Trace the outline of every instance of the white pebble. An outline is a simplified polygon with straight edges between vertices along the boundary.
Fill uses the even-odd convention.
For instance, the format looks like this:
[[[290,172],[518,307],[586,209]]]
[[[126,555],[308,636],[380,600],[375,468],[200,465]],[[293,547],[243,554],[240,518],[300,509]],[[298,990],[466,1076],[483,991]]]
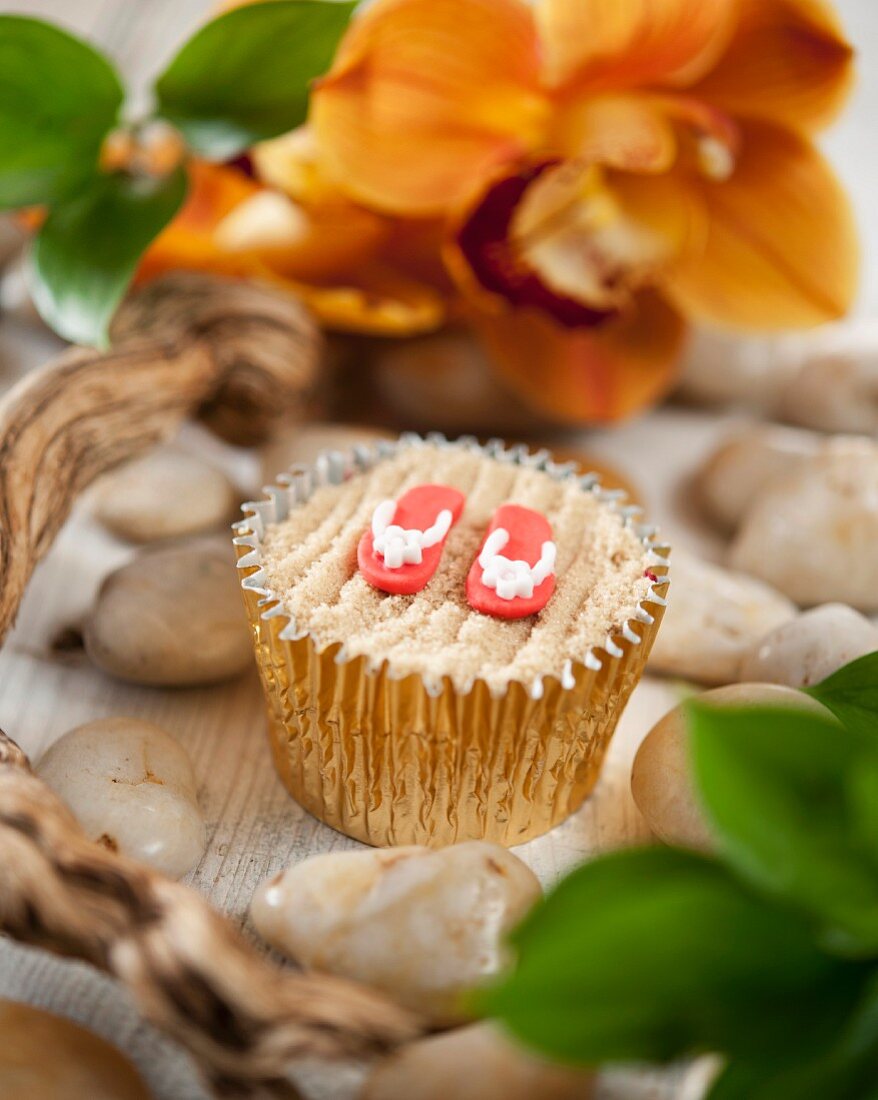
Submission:
[[[456,999],[461,992],[498,973],[509,960],[503,938],[541,895],[537,878],[522,861],[497,844],[473,841],[439,850],[416,847],[333,853],[313,857],[281,873],[258,889],[250,911],[258,931],[271,944],[306,966],[348,977],[388,992],[403,1004],[442,1020],[457,1016]]]
[[[701,404],[729,406],[754,410],[778,420],[824,432],[878,435],[878,324],[874,319],[847,320],[810,331],[754,336],[720,333],[710,330],[695,331],[684,356],[680,391],[686,398]]]
[[[181,686],[215,683],[240,673],[252,663],[253,657],[236,568],[228,546],[201,542],[189,547],[171,547],[144,553],[110,575],[103,584],[85,628],[86,651],[95,664],[113,676],[139,684]]]
[[[639,747],[632,766],[631,787],[634,801],[654,834],[667,843],[709,851],[713,846],[711,834],[693,788],[689,763],[688,724],[684,704],[670,711],[653,726]],[[795,707],[828,716],[829,712],[814,700],[800,692],[784,686],[761,683],[740,683],[717,688],[699,695],[699,701],[728,706],[754,706]]]
[[[649,660],[649,670],[710,685],[728,683],[737,679],[741,661],[753,643],[779,624],[791,619],[797,610],[788,599],[767,585],[751,577],[733,572],[685,553],[675,551],[672,558],[672,583],[668,607]]]
[[[475,1024],[410,1044],[377,1066],[368,1076],[358,1100],[513,1100],[586,1100],[593,1095],[594,1075],[587,1071],[554,1065],[529,1052],[490,1024]]]
[[[808,457],[816,453],[819,447],[819,438],[805,431],[771,425],[755,425],[737,432],[719,445],[705,461],[696,477],[695,486],[699,500],[713,521],[725,529],[735,529],[757,495],[771,480],[796,468]]]
[[[91,722],[69,731],[51,746],[38,763],[37,773],[66,803],[89,838],[177,878],[193,868],[202,855],[206,841],[204,820],[198,806],[195,776],[188,756],[179,743],[161,728],[149,722],[127,717],[114,717]]]
[[[769,412],[775,408],[781,393],[797,374],[801,359],[801,342],[796,334],[747,336],[710,329],[696,329],[692,333],[682,357],[680,391],[685,398],[698,404],[743,408]]]
[[[822,431],[856,433],[874,436],[878,433],[878,325],[873,319],[839,323],[801,336],[800,370],[784,386],[776,404],[775,415],[790,422]]]
[[[95,495],[94,514],[101,523],[120,538],[139,543],[175,538],[210,530],[230,521],[240,496],[223,472],[196,455],[175,447],[156,449],[141,459],[131,462],[102,481]]]
[[[802,606],[810,606],[827,602],[843,602],[866,612],[878,609],[878,445],[869,440],[851,440],[843,447],[835,447],[806,462],[802,467],[768,485],[746,516],[730,551],[730,565],[764,579]]]
[[[805,612],[770,632],[750,649],[742,662],[740,673],[743,680],[756,680],[798,687],[806,687],[818,683],[848,663],[878,649],[878,628],[858,612],[843,604],[826,604]]]

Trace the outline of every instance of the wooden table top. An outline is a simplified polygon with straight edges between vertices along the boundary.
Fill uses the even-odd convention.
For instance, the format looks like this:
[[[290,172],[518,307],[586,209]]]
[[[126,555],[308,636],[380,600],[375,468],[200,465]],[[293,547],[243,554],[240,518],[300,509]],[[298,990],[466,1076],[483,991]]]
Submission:
[[[80,619],[104,575],[131,555],[131,549],[101,531],[82,504],[33,579],[16,628],[0,653],[0,723],[34,758],[65,731],[84,721],[115,714],[135,715],[163,725],[183,743],[193,759],[211,837],[207,850],[190,883],[251,934],[244,920],[255,886],[266,877],[307,855],[358,846],[314,820],[288,797],[274,774],[266,747],[261,697],[255,671],[220,687],[169,691],[134,687],[109,680],[82,658],[51,654],[51,643],[60,628]],[[38,952],[0,941],[0,996],[22,999],[74,1017],[118,1044],[134,1058],[160,1100],[202,1100],[203,1094],[185,1058],[138,1019],[124,992],[82,965],[61,962]],[[661,525],[670,542],[716,556],[720,547],[690,506],[685,489],[686,475],[726,429],[725,417],[669,407],[616,430],[583,434],[581,445],[601,460],[613,463],[641,488],[649,516]],[[647,677],[636,691],[619,728],[601,782],[582,810],[557,830],[516,850],[547,884],[595,852],[649,837],[630,796],[628,779],[632,755],[649,726],[677,700],[678,690],[667,682]],[[138,88],[211,7],[203,0],[25,0],[0,7],[56,20],[105,45]],[[845,0],[839,5],[853,36],[875,63],[863,66],[863,82],[849,118],[834,133],[829,144],[860,209],[868,256],[878,252],[878,209],[872,205],[878,165],[869,128],[874,117],[868,106],[878,103],[878,7],[867,0]],[[0,319],[0,387],[47,358],[61,343],[40,327],[9,317]],[[603,1086],[604,1097],[672,1097],[674,1075],[610,1078]],[[259,484],[255,460],[230,452],[193,430],[188,439],[223,462],[239,483],[245,500]],[[307,1078],[310,1097],[340,1100],[352,1095],[358,1071],[335,1067]],[[862,308],[878,306],[878,265],[867,266]]]

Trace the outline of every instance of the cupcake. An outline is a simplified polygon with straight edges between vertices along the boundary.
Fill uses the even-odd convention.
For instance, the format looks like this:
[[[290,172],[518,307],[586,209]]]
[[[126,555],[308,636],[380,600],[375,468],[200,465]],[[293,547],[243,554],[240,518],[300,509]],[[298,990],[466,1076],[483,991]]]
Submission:
[[[236,525],[238,564],[266,700],[271,745],[279,775],[296,800],[328,825],[369,844],[444,844],[476,838],[514,845],[543,833],[577,809],[592,788],[619,716],[645,665],[665,604],[667,551],[619,493],[603,491],[594,475],[580,476],[574,464],[556,465],[546,451],[406,434],[395,442],[321,455],[314,467],[295,467],[268,491],[268,499],[243,506],[248,517]]]

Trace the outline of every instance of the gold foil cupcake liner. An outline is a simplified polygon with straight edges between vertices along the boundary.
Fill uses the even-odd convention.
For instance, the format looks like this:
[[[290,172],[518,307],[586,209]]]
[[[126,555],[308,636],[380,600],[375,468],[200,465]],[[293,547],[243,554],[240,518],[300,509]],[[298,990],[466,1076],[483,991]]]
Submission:
[[[658,542],[655,528],[640,522],[641,508],[627,504],[624,492],[603,490],[596,474],[580,475],[576,463],[555,464],[549,453],[492,441],[483,447],[470,437],[451,442],[442,435],[404,435],[397,441],[322,453],[313,466],[294,466],[266,491],[266,499],[243,505],[246,518],[235,525],[238,566],[267,706],[269,736],[277,772],[294,798],[321,821],[354,838],[373,845],[420,844],[438,846],[469,839],[486,839],[513,846],[544,833],[576,810],[593,788],[620,714],[642,673],[666,604],[669,548]],[[347,655],[341,643],[322,646],[305,630],[301,630],[270,589],[260,555],[265,526],[280,522],[319,487],[340,483],[405,447],[425,445],[472,448],[498,460],[538,468],[558,479],[574,478],[621,517],[647,549],[651,585],[620,630],[556,672],[529,683],[511,682],[503,692],[492,692],[481,678],[459,691],[447,677],[435,683],[412,674],[399,679],[387,664]]]

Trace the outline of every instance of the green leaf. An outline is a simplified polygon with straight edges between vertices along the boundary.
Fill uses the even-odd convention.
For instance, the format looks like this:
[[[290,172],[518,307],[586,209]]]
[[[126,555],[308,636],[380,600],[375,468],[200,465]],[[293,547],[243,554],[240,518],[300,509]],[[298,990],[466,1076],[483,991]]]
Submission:
[[[873,972],[860,1001],[839,1033],[826,1049],[814,1052],[803,1046],[794,1059],[762,1062],[731,1062],[709,1091],[709,1100],[828,1100],[868,1100],[878,1094],[878,979]]]
[[[32,244],[33,298],[43,318],[56,332],[76,343],[106,347],[110,320],[129,283],[144,250],[178,210],[186,193],[186,173],[181,169],[164,179],[132,178],[120,172],[97,177],[89,192],[55,207]]]
[[[878,651],[851,662],[818,684],[806,689],[807,693],[819,701],[837,716],[841,722],[849,728],[878,741]]]
[[[833,1058],[809,1057],[807,1051],[803,1051],[801,1060],[794,1064],[760,1063],[733,1061],[725,1069],[708,1094],[708,1100],[828,1100],[868,1100],[867,1086],[874,1080],[874,1069],[869,1077],[860,1074],[856,1068],[839,1065]]]
[[[864,755],[856,767],[848,777],[847,788],[847,796],[851,809],[853,825],[857,835],[871,855],[874,864],[878,868],[878,753],[873,752]]]
[[[23,16],[0,15],[0,207],[7,208],[52,202],[72,191],[94,172],[103,138],[115,124],[124,94],[118,76],[108,61],[87,44],[47,23]]]
[[[807,925],[786,909],[758,897],[718,863],[690,852],[652,848],[614,853],[575,870],[527,919],[512,938],[519,955],[516,969],[498,985],[473,996],[477,1010],[498,1017],[518,1038],[557,1059],[584,1064],[623,1060],[665,1060],[698,1050],[718,1050],[753,1058],[824,1041],[853,1003],[862,980],[862,966],[831,958],[819,950]]]
[[[878,872],[869,843],[863,839],[858,822],[861,812],[854,803],[850,781],[869,747],[862,737],[827,717],[805,711],[763,708],[718,708],[695,703],[690,705],[693,772],[703,805],[725,857],[739,872],[764,891],[804,907],[822,925],[825,947],[835,952],[870,955],[878,951]]]
[[[328,69],[338,41],[356,5],[344,0],[270,0],[229,11],[199,30],[182,48],[156,85],[159,112],[182,131],[191,149],[211,159],[225,159],[255,143],[295,128],[306,118],[309,83]]]

